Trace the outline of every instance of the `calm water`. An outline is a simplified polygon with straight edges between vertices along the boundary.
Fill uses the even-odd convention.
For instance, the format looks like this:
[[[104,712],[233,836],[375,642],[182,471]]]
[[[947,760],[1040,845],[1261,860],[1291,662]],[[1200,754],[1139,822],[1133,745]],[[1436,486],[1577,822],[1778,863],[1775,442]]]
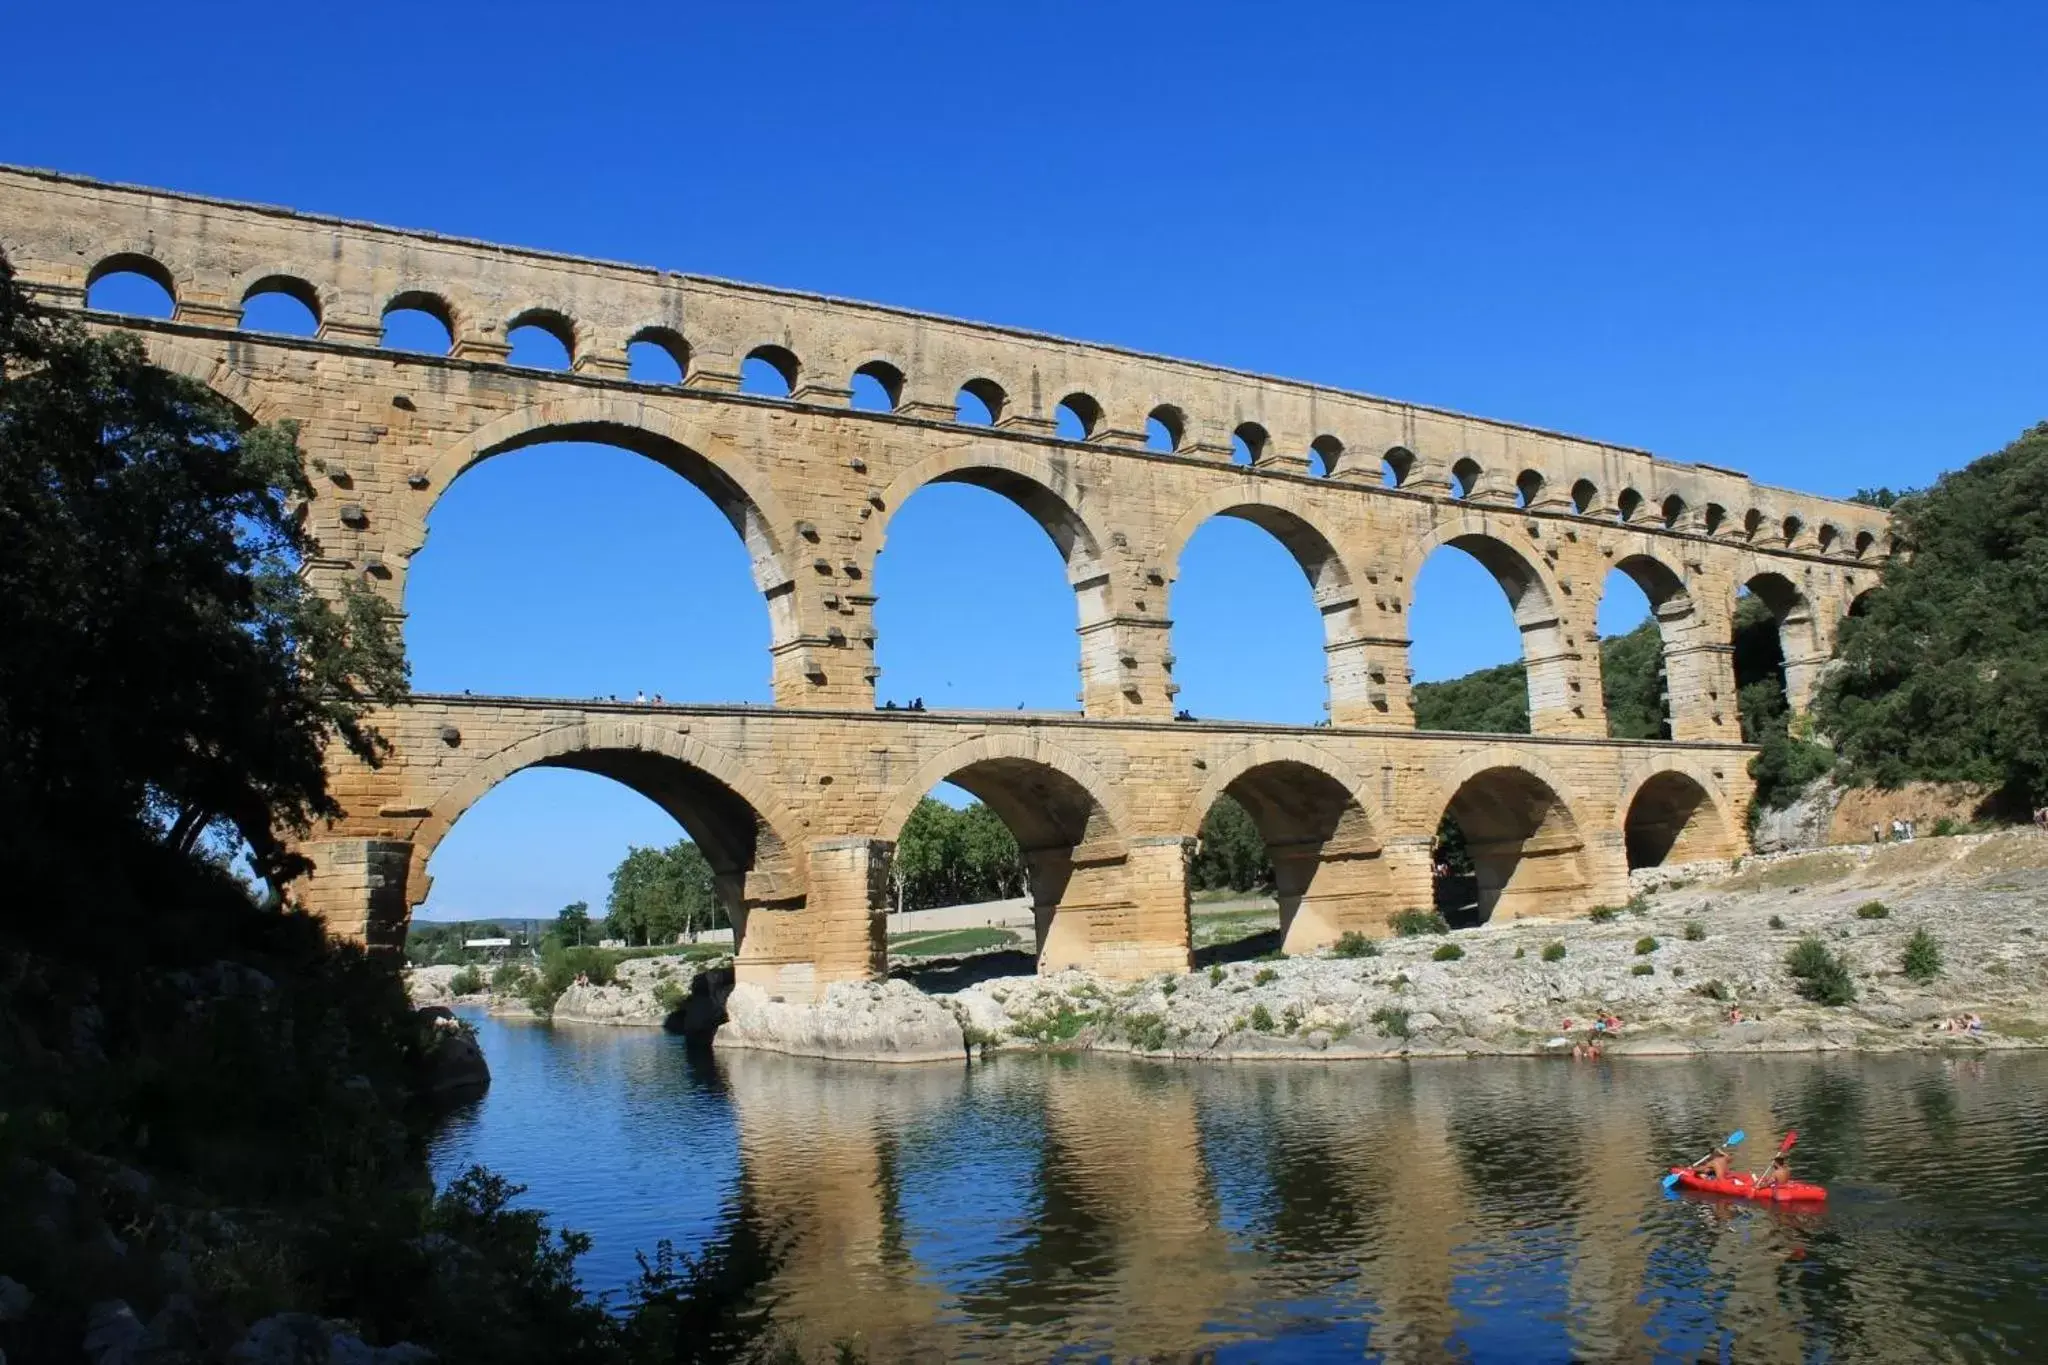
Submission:
[[[617,1287],[635,1275],[634,1251],[666,1238],[713,1263],[737,1305],[735,1330],[774,1326],[811,1345],[858,1336],[872,1360],[1204,1357],[1218,1360],[1725,1361],[2048,1360],[2048,1057],[1567,1062],[1165,1065],[1096,1058],[1005,1057],[980,1066],[884,1068],[739,1053],[702,1056],[661,1034],[478,1020],[496,1080],[488,1097],[450,1122],[434,1154],[439,1177],[478,1160],[530,1186],[526,1199],[597,1239],[581,1268],[589,1288]],[[1788,1126],[1800,1130],[1794,1171],[1832,1187],[1824,1211],[1798,1212],[1660,1192],[1661,1169],[1741,1126],[1756,1157]]]

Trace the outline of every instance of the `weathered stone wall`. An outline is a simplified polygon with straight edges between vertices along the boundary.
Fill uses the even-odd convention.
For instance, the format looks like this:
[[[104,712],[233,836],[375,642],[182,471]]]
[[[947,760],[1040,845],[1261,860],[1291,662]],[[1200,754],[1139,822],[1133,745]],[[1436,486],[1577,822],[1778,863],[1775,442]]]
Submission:
[[[615,775],[668,807],[706,848],[742,928],[742,972],[798,990],[880,965],[879,900],[894,835],[919,795],[951,777],[991,802],[1018,833],[1031,866],[1045,960],[1136,974],[1186,959],[1185,858],[1207,800],[1237,784],[1283,864],[1291,950],[1429,901],[1428,840],[1453,802],[1480,856],[1482,894],[1500,915],[1567,909],[1625,894],[1624,831],[1637,785],[1665,771],[1632,844],[1712,857],[1737,845],[1747,795],[1729,646],[1736,591],[1746,584],[1779,614],[1794,705],[1804,705],[1842,619],[1890,546],[1882,511],[1758,486],[1739,474],[1560,435],[1287,381],[863,304],[40,173],[0,169],[0,247],[40,298],[74,308],[110,269],[150,274],[176,298],[169,321],[86,313],[93,325],[132,329],[160,363],[209,384],[258,420],[295,419],[317,491],[309,510],[325,584],[361,577],[399,605],[440,493],[477,461],[544,440],[610,441],[665,464],[713,498],[745,540],[770,617],[775,709],[643,708],[425,698],[390,720],[398,755],[377,773],[335,759],[347,817],[312,846],[319,871],[302,894],[344,933],[377,934],[425,896],[424,860],[450,821],[491,783],[532,762],[567,763]],[[875,713],[874,571],[891,516],[919,487],[971,482],[1013,499],[1042,525],[1063,554],[1077,599],[1078,713],[1054,718]],[[1213,515],[1241,517],[1271,532],[1299,561],[1326,623],[1331,729],[1176,725],[1170,604],[1181,547]],[[1430,737],[1412,733],[1406,614],[1423,559],[1446,544],[1472,552],[1503,585],[1524,636],[1535,738]],[[1611,567],[1645,588],[1664,633],[1673,745],[1607,742],[1595,614]],[[450,354],[424,357],[379,346],[385,310],[421,307],[449,325]],[[318,316],[317,336],[274,336],[240,329],[246,297],[289,292]],[[510,367],[505,333],[527,322],[555,334],[572,358],[567,372]],[[625,353],[636,340],[661,345],[682,367],[680,385],[628,382]],[[737,393],[746,359],[766,360],[790,383],[786,399]],[[849,407],[856,372],[879,380],[893,411]],[[1085,423],[1085,440],[1054,434],[1062,401]],[[959,417],[962,391],[989,407],[992,425]],[[1146,449],[1148,419],[1165,431],[1164,449]]]

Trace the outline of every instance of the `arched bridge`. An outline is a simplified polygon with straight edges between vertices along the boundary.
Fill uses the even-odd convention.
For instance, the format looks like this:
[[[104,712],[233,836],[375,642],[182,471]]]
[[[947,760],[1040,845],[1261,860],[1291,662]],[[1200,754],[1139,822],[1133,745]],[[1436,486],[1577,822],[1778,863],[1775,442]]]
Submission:
[[[39,298],[140,336],[156,361],[213,387],[255,420],[296,419],[313,480],[318,582],[362,579],[400,604],[436,498],[479,461],[543,441],[597,439],[655,459],[709,495],[744,540],[770,619],[774,707],[652,706],[421,696],[381,722],[396,750],[374,771],[336,752],[333,783],[347,814],[306,843],[317,870],[295,893],[343,934],[388,939],[426,894],[425,861],[454,819],[492,784],[530,765],[573,766],[614,776],[665,806],[704,848],[739,924],[741,975],[792,991],[879,970],[891,844],[917,798],[949,778],[987,801],[1026,850],[1044,963],[1135,975],[1188,963],[1186,856],[1208,803],[1228,791],[1250,811],[1274,856],[1291,950],[1306,950],[1430,900],[1430,841],[1447,811],[1468,834],[1489,914],[1565,914],[1625,898],[1628,866],[1738,851],[1749,793],[1730,646],[1736,594],[1746,586],[1778,616],[1790,701],[1804,707],[1843,617],[1890,553],[1888,520],[1876,509],[1768,488],[1727,470],[1363,395],[901,310],[38,172],[0,168],[0,246]],[[1067,714],[876,711],[872,575],[895,508],[933,482],[973,483],[1012,500],[1042,526],[1064,559],[1077,604],[1079,709]],[[1329,724],[1311,728],[1176,722],[1170,604],[1181,547],[1213,516],[1237,517],[1269,531],[1299,562],[1325,623]],[[1405,607],[1420,563],[1445,544],[1469,551],[1501,584],[1523,635],[1532,735],[1430,735],[1413,729]],[[1663,639],[1670,741],[1607,739],[1594,615],[1608,570],[1626,572],[1650,597]],[[92,286],[111,271],[145,275],[173,300],[169,317],[147,320],[88,308]],[[392,310],[424,313],[447,332],[447,354],[425,355],[383,345]],[[569,359],[559,371],[510,365],[507,333],[528,325],[554,336]],[[306,336],[252,331],[244,310],[263,295],[285,295],[307,314]],[[652,345],[674,362],[675,383],[629,380],[626,355]],[[739,392],[747,361],[771,365],[786,395]],[[880,386],[886,411],[851,406],[856,378]]]

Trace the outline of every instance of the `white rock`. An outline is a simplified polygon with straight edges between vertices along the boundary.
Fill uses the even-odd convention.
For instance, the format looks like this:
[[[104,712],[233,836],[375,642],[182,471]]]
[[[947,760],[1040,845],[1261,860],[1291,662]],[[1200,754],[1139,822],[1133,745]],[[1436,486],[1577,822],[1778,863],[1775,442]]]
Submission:
[[[756,985],[736,985],[726,1003],[727,1022],[715,1033],[714,1046],[752,1048],[798,1055],[887,1062],[958,1061],[965,1057],[965,1040],[958,1018],[945,1005],[902,981],[833,983],[817,1003],[800,1003],[777,999]]]

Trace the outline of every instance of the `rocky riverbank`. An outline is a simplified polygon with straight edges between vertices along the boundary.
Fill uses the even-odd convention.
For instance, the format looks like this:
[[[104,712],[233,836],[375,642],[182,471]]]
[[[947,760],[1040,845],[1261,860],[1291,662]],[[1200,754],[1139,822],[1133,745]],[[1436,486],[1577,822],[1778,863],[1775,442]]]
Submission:
[[[900,969],[890,982],[835,985],[817,1005],[789,1005],[748,987],[724,995],[696,983],[713,975],[679,965],[662,977],[651,959],[622,964],[618,986],[575,989],[556,1006],[556,1019],[660,1024],[653,991],[685,969],[700,1000],[699,1027],[722,1006],[717,1045],[876,1061],[957,1060],[976,1050],[1022,1048],[1096,1049],[1184,1059],[1421,1057],[1565,1052],[1603,1011],[1623,1020],[1602,1042],[1607,1056],[1732,1052],[2032,1047],[2048,1044],[2048,839],[2028,830],[1870,848],[1835,849],[1642,875],[1645,894],[1602,918],[1523,923],[1376,941],[1367,956],[1231,960],[1232,948],[1205,950],[1198,970],[1128,984],[1073,971],[1049,977],[1008,973],[1025,964],[1017,953]],[[1811,936],[1846,964],[1857,999],[1831,1007],[1803,997],[1785,962],[1791,947]],[[1916,982],[1901,968],[1906,942],[1922,928],[1938,943],[1942,965],[1931,979]],[[1939,1026],[1964,1013],[1982,1017],[1982,1033],[1962,1035]],[[427,968],[413,975],[416,1000],[439,976]]]

